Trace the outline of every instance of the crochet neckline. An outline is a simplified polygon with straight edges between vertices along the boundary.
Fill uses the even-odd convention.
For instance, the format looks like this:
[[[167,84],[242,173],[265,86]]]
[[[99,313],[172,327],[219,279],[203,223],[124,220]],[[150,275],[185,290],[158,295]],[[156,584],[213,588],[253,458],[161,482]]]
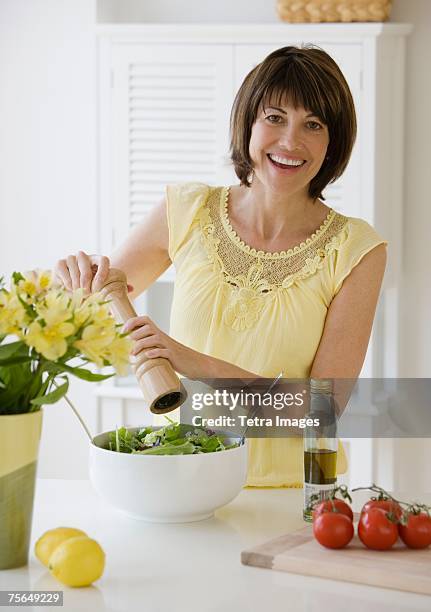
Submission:
[[[270,252],[261,250],[257,250],[243,241],[233,228],[230,222],[228,211],[228,203],[230,190],[230,186],[222,187],[220,199],[220,217],[224,228],[229,238],[240,248],[249,254],[266,259],[278,259],[288,257],[297,253],[310,246],[313,242],[317,240],[321,234],[327,230],[337,213],[331,208],[329,212],[320,227],[310,236],[304,241],[290,249],[276,252]]]

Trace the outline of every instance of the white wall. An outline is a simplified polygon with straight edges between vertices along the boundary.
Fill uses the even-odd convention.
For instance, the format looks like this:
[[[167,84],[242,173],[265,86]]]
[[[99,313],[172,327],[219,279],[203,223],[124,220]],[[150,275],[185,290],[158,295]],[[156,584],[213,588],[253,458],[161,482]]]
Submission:
[[[72,251],[78,247],[94,250],[96,246],[95,120],[96,102],[94,20],[95,6],[90,0],[3,0],[0,4],[0,198],[1,219],[9,231],[2,232],[1,265],[3,272],[18,268],[51,265],[58,255]]]
[[[393,21],[413,23],[414,30],[407,43],[406,71],[405,170],[404,211],[402,297],[401,307],[402,321],[400,332],[400,377],[431,377],[431,272],[428,255],[430,238],[431,218],[429,172],[431,160],[431,123],[428,119],[431,106],[431,80],[429,74],[429,62],[431,55],[431,2],[427,0],[395,0],[392,15]],[[395,487],[404,490],[411,488],[412,479],[416,484],[417,490],[431,490],[431,472],[430,468],[431,439],[407,439],[394,441],[394,456]]]
[[[403,323],[401,330],[401,351],[400,376],[409,377],[431,377],[431,271],[429,261],[429,239],[431,224],[431,216],[429,170],[431,161],[431,122],[428,120],[431,106],[431,79],[429,75],[429,63],[431,55],[431,2],[427,0],[395,0],[393,10],[393,20],[401,22],[411,22],[414,26],[414,31],[408,40],[406,63],[405,184],[404,197],[404,262],[402,284],[404,288],[402,301]]]
[[[202,22],[221,23],[244,23],[251,22],[262,23],[278,21],[276,10],[276,0],[137,0],[97,0],[97,11],[98,21],[105,22],[129,23],[134,22],[181,23],[198,23]]]
[[[96,252],[96,97],[94,24],[96,7],[92,0],[0,0],[0,275],[8,276],[11,271],[53,266],[55,260],[80,248]],[[61,402],[45,409],[39,468],[45,476],[85,477],[87,469],[87,443],[78,423],[65,403]],[[70,395],[94,428],[95,403],[89,383],[74,383]]]

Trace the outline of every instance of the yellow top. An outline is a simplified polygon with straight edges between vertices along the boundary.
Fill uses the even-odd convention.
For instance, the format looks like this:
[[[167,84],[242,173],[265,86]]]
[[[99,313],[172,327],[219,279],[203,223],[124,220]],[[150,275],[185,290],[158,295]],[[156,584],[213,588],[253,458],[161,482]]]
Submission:
[[[273,378],[281,372],[288,378],[308,378],[323,330],[328,307],[349,273],[371,249],[384,242],[370,225],[362,219],[346,217],[331,210],[321,227],[303,243],[287,251],[272,253],[257,251],[243,242],[230,225],[228,213],[229,187],[212,187],[199,183],[188,183],[167,187],[169,239],[169,254],[177,272],[171,314],[170,334],[173,338],[197,351],[231,363],[264,377]],[[249,439],[249,467],[247,485],[252,486],[303,486],[303,447],[301,438],[269,439]],[[346,469],[346,459],[341,444],[337,469],[340,474]]]

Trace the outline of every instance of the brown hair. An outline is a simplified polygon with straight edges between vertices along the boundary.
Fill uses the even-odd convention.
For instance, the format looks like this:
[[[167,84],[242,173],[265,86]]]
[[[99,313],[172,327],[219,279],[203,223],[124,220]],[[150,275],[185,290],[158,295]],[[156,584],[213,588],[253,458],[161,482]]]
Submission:
[[[249,152],[249,145],[253,126],[261,107],[277,99],[278,105],[285,96],[295,108],[302,107],[316,115],[328,127],[329,143],[325,160],[316,176],[310,181],[309,194],[312,199],[323,198],[322,193],[326,186],[341,176],[348,163],[356,136],[356,117],[353,99],[348,85],[338,65],[324,50],[311,45],[301,47],[289,46],[278,49],[269,55],[246,76],[235,98],[230,117],[231,145],[231,157],[235,171],[242,185],[250,186],[247,176],[254,168]]]

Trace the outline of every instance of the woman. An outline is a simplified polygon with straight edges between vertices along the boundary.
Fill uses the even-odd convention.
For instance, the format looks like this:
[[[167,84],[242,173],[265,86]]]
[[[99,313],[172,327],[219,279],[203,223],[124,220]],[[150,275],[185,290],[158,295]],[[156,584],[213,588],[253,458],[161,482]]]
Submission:
[[[111,257],[89,256],[82,252],[58,262],[55,273],[68,289],[82,287],[91,292],[101,287],[111,265],[125,271],[134,298],[152,284],[173,263],[177,269],[169,335],[161,331],[148,317],[137,317],[127,322],[126,330],[133,330],[134,354],[144,349],[149,358],[167,357],[175,370],[189,378],[220,378],[275,377],[281,370],[288,378],[357,378],[363,364],[386,263],[386,244],[366,221],[340,215],[323,203],[322,190],[345,171],[355,139],[356,123],[353,100],[347,84],[336,63],[319,48],[284,47],[272,53],[246,77],[236,97],[231,116],[231,156],[240,185],[216,188],[197,183],[169,186],[164,199]],[[302,486],[302,441],[298,439],[250,439],[248,486]]]

